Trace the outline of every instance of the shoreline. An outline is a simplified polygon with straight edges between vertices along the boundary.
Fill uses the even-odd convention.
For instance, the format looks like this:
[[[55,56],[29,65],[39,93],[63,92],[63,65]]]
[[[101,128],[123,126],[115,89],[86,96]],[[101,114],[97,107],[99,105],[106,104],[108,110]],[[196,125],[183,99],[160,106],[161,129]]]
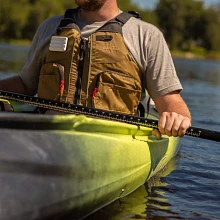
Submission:
[[[192,59],[207,60],[220,61],[220,51],[209,51],[207,52],[203,51],[202,53],[198,53],[190,51],[186,51],[174,50],[176,51],[170,50],[172,58],[187,59]],[[0,40],[0,44],[7,44],[15,46],[29,46],[31,45],[31,41],[29,40],[14,40],[4,41]]]
[[[173,58],[177,58],[192,59],[203,60],[207,60],[220,61],[220,51],[210,51],[203,54],[199,54],[187,51],[188,52],[184,51],[171,51],[171,55]]]

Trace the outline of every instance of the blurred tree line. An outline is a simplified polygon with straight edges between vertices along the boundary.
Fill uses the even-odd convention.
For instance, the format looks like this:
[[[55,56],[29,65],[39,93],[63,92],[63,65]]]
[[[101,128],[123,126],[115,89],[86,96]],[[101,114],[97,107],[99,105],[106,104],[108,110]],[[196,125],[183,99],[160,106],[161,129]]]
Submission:
[[[212,8],[212,7],[206,8],[202,1],[188,0],[160,0],[154,10],[141,9],[130,0],[118,0],[119,7],[124,11],[134,10],[139,12],[144,20],[157,26],[164,34],[166,40],[171,50],[191,51],[195,48],[207,51],[220,51],[220,5]],[[72,8],[76,6],[73,0],[23,0],[3,0],[0,5],[0,39],[6,41],[12,39],[26,39],[31,40],[37,28],[42,21],[47,18],[54,15],[63,14],[67,8]]]

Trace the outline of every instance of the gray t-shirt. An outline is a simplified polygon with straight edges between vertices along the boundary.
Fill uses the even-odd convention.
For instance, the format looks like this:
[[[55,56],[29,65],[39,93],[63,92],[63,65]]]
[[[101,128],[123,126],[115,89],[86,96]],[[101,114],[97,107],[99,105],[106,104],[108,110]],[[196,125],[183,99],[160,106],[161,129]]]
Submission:
[[[126,43],[134,59],[144,74],[144,80],[143,84],[152,99],[153,99],[171,92],[177,90],[181,91],[182,89],[179,79],[176,73],[171,55],[162,33],[158,28],[151,24],[132,17],[126,22],[122,28],[123,35]],[[46,53],[47,53],[51,37],[55,32],[63,16],[62,14],[45,20],[39,27],[35,35],[25,63],[20,73],[20,76],[27,87],[33,89],[37,90],[40,70],[45,61]],[[81,28],[82,36],[86,38],[102,26],[106,22],[88,22],[81,17],[78,13],[75,18],[77,25]]]

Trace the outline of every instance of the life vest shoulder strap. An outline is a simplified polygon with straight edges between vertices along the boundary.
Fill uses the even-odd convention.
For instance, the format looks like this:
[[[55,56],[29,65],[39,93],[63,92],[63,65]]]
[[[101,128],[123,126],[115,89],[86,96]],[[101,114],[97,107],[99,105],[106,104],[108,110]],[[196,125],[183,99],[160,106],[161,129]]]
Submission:
[[[74,20],[74,14],[79,13],[77,12],[81,9],[79,7],[77,8],[71,9],[67,9],[64,15],[64,18],[70,18]]]
[[[59,29],[63,27],[70,26],[71,24],[71,27],[77,29],[79,31],[80,31],[78,26],[77,26],[74,18],[74,14],[78,12],[79,8],[74,8],[76,9],[67,9],[64,15],[64,18],[61,20],[59,25],[57,29],[57,32],[59,32]]]
[[[116,20],[122,23],[123,24],[124,24],[132,17],[134,17],[138,19],[141,19],[141,17],[139,13],[137,12],[131,11],[127,11],[129,12],[124,12],[120,13],[117,17],[116,15],[115,21]]]
[[[122,35],[122,27],[131,17],[135,17],[136,18],[141,19],[139,13],[131,11],[127,12],[123,12],[118,15],[114,18],[107,22],[101,27],[96,31],[108,32],[108,31],[112,32],[121,33]]]
[[[97,30],[97,31],[101,31],[105,32],[106,31],[110,31],[120,33],[122,33],[122,26],[132,17],[134,17],[138,19],[141,19],[141,17],[139,13],[138,12],[130,11],[128,12],[123,12],[118,15],[114,18],[109,21],[104,25]],[[79,6],[78,8],[71,9],[67,9],[64,15],[64,19],[61,20],[59,27],[63,27],[74,23],[75,25],[74,14],[76,14],[80,10]]]

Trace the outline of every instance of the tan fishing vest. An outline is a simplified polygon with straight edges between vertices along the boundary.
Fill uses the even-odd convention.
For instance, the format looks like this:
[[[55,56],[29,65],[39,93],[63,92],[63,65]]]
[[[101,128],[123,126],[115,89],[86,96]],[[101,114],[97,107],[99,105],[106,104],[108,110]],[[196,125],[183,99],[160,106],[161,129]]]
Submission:
[[[133,59],[125,43],[122,33],[122,26],[128,19],[136,15],[128,13],[122,13],[112,20],[108,21],[105,25],[100,28],[87,39],[82,37],[80,31],[73,18],[78,9],[70,9],[66,11],[64,19],[61,22],[55,35],[51,39],[49,50],[46,56],[46,61],[41,70],[39,79],[38,96],[41,98],[56,100],[62,102],[80,105],[129,114],[135,114],[139,103],[142,89],[141,83],[142,81],[142,74],[139,68]]]

